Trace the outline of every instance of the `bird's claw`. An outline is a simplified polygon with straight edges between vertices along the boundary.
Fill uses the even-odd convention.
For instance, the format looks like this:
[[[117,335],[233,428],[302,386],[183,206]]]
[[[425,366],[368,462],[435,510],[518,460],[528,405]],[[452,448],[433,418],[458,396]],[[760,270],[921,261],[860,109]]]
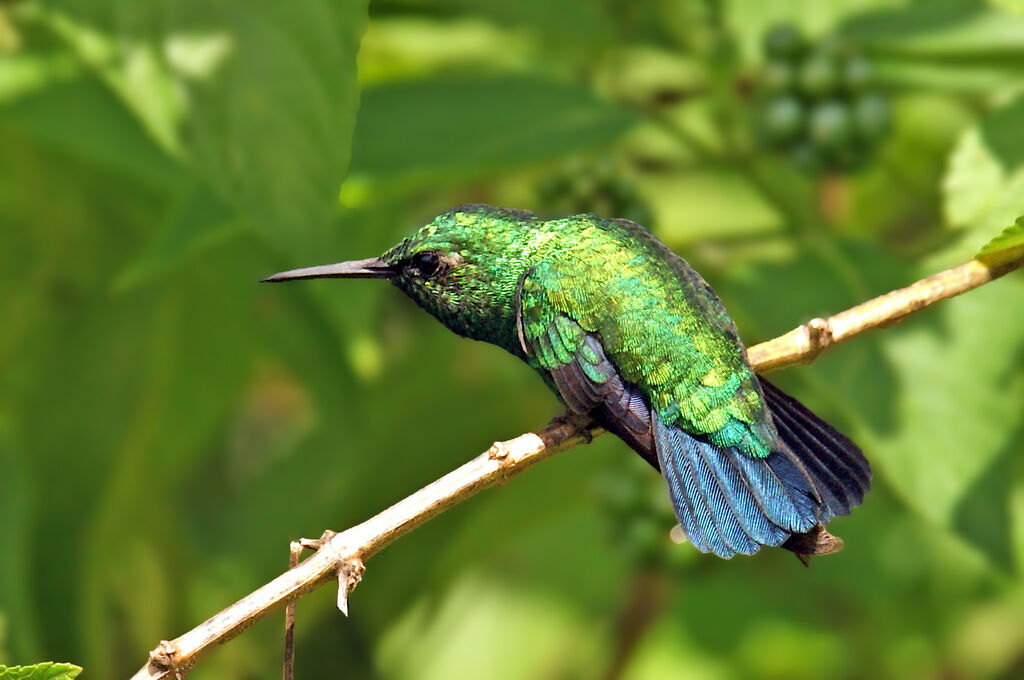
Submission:
[[[567,411],[564,413],[556,416],[551,419],[548,426],[550,427],[567,426],[572,428],[575,434],[581,436],[586,444],[592,443],[593,438],[593,434],[591,430],[595,425],[594,421],[587,415]]]
[[[843,540],[831,534],[819,525],[804,533],[793,534],[781,547],[793,552],[805,566],[809,566],[809,556],[833,554],[843,549]]]

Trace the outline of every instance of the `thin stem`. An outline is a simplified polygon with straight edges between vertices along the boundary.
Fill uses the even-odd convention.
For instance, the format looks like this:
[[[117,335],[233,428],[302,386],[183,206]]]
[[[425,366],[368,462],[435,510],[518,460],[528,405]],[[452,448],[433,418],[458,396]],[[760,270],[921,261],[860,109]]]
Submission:
[[[293,599],[286,605],[285,620],[284,656],[283,663],[283,680],[293,680],[294,674],[294,638],[295,616],[295,600]],[[289,570],[298,567],[298,559],[302,551],[302,544],[298,541],[292,541],[290,545],[289,564]]]
[[[267,584],[173,641],[163,641],[150,655],[150,660],[133,679],[184,678],[195,664],[200,653],[239,634],[257,620],[329,581],[339,580],[339,607],[346,610],[349,591],[361,580],[365,561],[395,540],[449,508],[491,486],[502,483],[541,460],[587,442],[602,431],[593,429],[581,432],[574,424],[559,423],[505,442],[496,442],[488,451],[361,524],[337,534],[327,531],[315,554]],[[894,324],[912,312],[984,284],[1024,265],[1024,247],[968,262],[825,319],[815,319],[778,338],[753,346],[748,351],[748,360],[759,373],[813,361],[824,349],[872,329]]]

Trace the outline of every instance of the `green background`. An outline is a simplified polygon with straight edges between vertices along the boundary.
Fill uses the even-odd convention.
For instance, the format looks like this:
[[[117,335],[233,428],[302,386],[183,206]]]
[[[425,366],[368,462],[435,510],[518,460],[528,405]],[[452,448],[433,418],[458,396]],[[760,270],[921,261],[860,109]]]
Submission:
[[[255,281],[280,269],[374,256],[445,208],[471,200],[544,211],[532,187],[546,176],[613,158],[654,213],[650,226],[714,284],[750,344],[966,260],[1024,208],[1024,2],[573,0],[292,0],[69,0],[0,4],[0,664],[73,660],[92,678],[127,677],[159,640],[177,636],[285,569],[288,541],[357,523],[505,438],[542,426],[560,408],[535,374],[498,349],[456,338],[389,287],[373,280],[261,287]],[[327,587],[298,605],[297,677],[385,678],[1007,678],[1024,676],[1024,278],[1017,274],[834,349],[814,363],[772,377],[859,442],[875,465],[874,487],[862,508],[830,525],[847,549],[804,568],[784,550],[726,562],[668,542],[670,513],[660,479],[612,436],[565,453],[435,519],[374,558],[343,619]],[[838,30],[863,46],[894,109],[894,129],[867,170],[849,177],[811,177],[756,149],[748,122],[753,104],[741,84],[756,76],[762,32],[780,19],[795,22],[813,38]],[[193,678],[279,678],[283,621],[276,615],[203,658]]]

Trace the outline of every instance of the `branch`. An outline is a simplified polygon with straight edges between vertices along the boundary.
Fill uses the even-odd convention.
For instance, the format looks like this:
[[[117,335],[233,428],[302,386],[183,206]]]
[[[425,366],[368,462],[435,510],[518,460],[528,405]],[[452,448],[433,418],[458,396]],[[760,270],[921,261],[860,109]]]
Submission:
[[[341,533],[326,532],[321,539],[304,543],[319,549],[313,556],[173,641],[163,641],[150,654],[149,662],[133,676],[133,680],[168,678],[182,679],[192,670],[200,653],[237,635],[259,619],[331,580],[339,579],[339,608],[347,612],[347,596],[363,575],[365,561],[398,538],[433,517],[486,488],[500,484],[546,458],[586,442],[602,432],[596,428],[582,432],[573,424],[561,423],[503,442],[497,442],[487,451],[372,518]],[[874,328],[889,326],[932,303],[973,289],[1024,265],[1024,249],[1015,249],[972,261],[876,298],[826,319],[816,318],[778,338],[751,347],[747,352],[751,364],[759,373],[811,361],[825,349]]]
[[[969,261],[961,266],[946,270],[901,289],[880,296],[826,319],[816,318],[777,338],[748,348],[748,360],[757,371],[762,373],[798,364],[808,364],[830,345],[844,342],[869,330],[893,325],[911,313],[923,309],[938,301],[966,292],[1024,266],[1024,248],[1014,248]]]

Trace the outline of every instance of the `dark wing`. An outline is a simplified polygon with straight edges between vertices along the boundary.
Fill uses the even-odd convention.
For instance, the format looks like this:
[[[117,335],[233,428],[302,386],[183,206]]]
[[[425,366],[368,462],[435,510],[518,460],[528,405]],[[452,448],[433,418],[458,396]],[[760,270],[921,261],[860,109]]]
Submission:
[[[761,387],[781,440],[796,457],[813,480],[823,502],[822,523],[827,522],[831,517],[849,514],[852,508],[860,504],[870,487],[871,472],[870,465],[857,445],[819,418],[800,402],[786,394],[765,379],[760,377]]]
[[[575,321],[564,315],[558,314],[545,323],[530,323],[528,331],[521,315],[519,321],[524,350],[530,363],[547,374],[557,393],[570,411],[590,416],[603,427],[621,438],[657,469],[658,463],[654,451],[650,408],[646,399],[638,388],[623,381],[614,366],[605,355],[602,345],[594,335],[583,330]]]

